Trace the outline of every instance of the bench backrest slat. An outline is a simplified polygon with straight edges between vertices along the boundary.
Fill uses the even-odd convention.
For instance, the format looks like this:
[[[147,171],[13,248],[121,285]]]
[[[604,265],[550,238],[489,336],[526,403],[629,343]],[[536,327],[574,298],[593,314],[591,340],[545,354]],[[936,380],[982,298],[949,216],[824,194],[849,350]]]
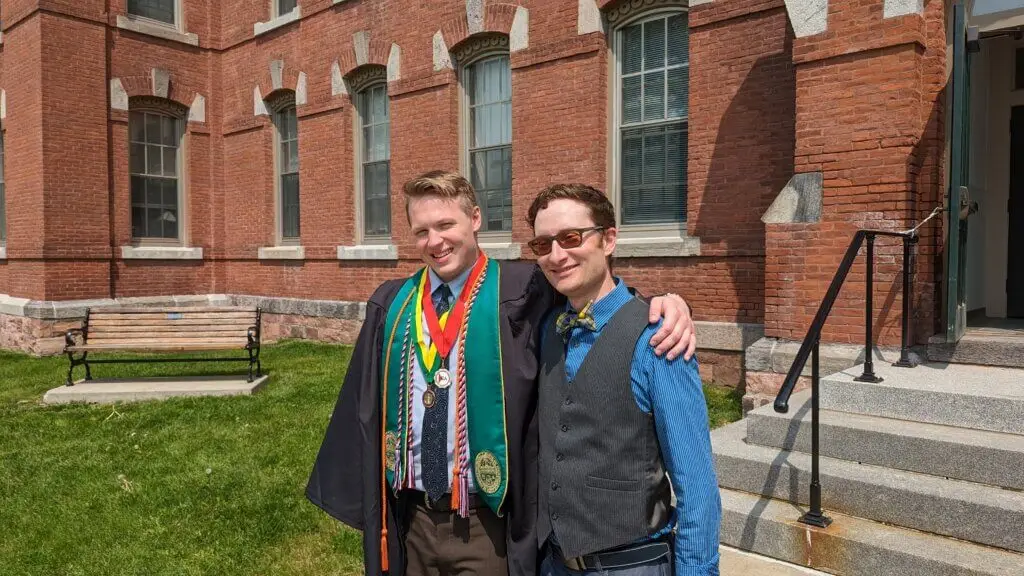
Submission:
[[[232,344],[246,345],[248,329],[256,325],[257,313],[255,309],[232,307],[207,308],[201,307],[173,307],[169,308],[123,308],[115,309],[105,308],[90,312],[88,319],[88,332],[87,343],[92,344],[150,344],[169,343],[185,345],[192,344]]]

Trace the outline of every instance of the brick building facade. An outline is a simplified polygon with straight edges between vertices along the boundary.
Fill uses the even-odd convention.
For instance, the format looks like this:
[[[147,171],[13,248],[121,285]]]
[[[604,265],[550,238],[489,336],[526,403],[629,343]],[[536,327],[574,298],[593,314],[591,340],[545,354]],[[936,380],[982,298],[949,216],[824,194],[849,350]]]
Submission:
[[[60,349],[59,334],[90,306],[121,302],[245,302],[265,306],[268,335],[347,341],[359,326],[359,305],[381,281],[408,274],[418,266],[403,211],[400,183],[427,169],[448,168],[474,174],[492,230],[481,241],[497,258],[529,258],[526,211],[533,194],[552,181],[583,181],[609,191],[626,223],[616,261],[620,275],[646,293],[679,292],[692,304],[699,324],[704,377],[764,394],[782,378],[773,351],[802,337],[856,227],[908,228],[944,202],[948,4],[893,0],[591,0],[216,0],[1,0],[0,77],[6,225],[0,275],[0,346],[44,353]],[[914,271],[914,338],[919,344],[940,331],[942,300],[942,224],[923,228]],[[901,247],[880,241],[875,297],[882,345],[899,343]],[[863,341],[863,273],[852,274],[824,334],[829,343],[852,344]]]

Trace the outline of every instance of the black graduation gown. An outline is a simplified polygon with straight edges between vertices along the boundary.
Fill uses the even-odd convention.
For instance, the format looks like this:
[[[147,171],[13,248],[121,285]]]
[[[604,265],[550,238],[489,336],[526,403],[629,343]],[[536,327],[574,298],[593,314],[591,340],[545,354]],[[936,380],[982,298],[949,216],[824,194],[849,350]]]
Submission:
[[[366,306],[366,315],[334,410],[307,486],[306,495],[313,503],[338,520],[363,532],[364,566],[366,575],[381,575],[380,543],[381,499],[381,379],[384,326],[388,308],[405,280],[391,280],[378,287]],[[522,262],[500,262],[499,313],[507,427],[509,479],[505,505],[510,576],[533,576],[538,571],[536,533],[538,456],[537,388],[539,323],[556,295],[536,264]],[[388,506],[389,576],[404,576],[405,546],[398,520],[404,515],[388,486]]]

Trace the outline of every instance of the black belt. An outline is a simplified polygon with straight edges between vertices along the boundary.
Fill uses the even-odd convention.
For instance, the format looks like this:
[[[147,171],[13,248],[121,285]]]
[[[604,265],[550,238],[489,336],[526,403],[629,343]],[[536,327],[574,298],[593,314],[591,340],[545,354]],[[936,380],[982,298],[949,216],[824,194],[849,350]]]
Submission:
[[[622,547],[576,557],[568,558],[564,556],[559,548],[555,547],[556,556],[567,568],[577,571],[591,570],[600,568],[607,569],[621,568],[650,562],[671,554],[672,550],[670,539],[664,537],[654,541]]]
[[[451,511],[451,493],[445,493],[436,501],[431,501],[426,492],[413,489],[406,489],[401,492],[414,504],[420,504],[425,508],[432,511]],[[469,493],[469,509],[481,508],[487,505],[485,501],[476,493]]]

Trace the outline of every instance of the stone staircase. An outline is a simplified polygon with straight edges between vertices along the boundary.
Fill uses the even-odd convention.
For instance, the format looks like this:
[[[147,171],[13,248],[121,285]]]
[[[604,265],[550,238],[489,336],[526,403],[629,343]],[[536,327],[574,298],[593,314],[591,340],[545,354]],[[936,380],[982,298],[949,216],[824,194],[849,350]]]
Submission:
[[[823,530],[796,521],[808,507],[811,460],[810,391],[793,394],[788,414],[777,414],[770,404],[752,411],[742,420],[711,433],[723,505],[721,544],[834,574],[866,576],[997,575],[1024,576],[1024,369],[929,362],[912,369],[895,368],[886,362],[876,362],[875,371],[884,381],[876,384],[853,381],[862,371],[861,365],[820,380],[820,471],[823,509],[834,521]]]

